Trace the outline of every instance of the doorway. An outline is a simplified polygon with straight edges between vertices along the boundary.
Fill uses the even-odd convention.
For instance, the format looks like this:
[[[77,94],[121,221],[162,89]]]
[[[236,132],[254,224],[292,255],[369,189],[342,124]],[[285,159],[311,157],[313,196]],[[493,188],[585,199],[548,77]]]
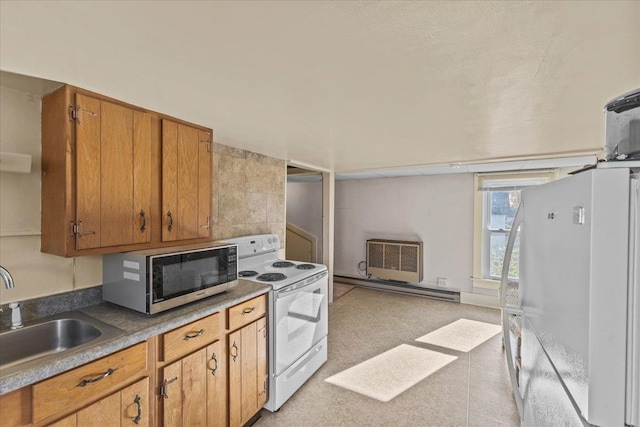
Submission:
[[[321,172],[310,170],[288,164],[287,169],[286,204],[286,232],[285,245],[286,259],[315,263],[323,263],[323,176]]]

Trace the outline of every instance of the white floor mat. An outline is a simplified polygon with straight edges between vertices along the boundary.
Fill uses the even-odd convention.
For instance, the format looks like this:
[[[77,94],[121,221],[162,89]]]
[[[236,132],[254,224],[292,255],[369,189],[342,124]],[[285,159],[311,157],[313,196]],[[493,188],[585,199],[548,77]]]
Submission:
[[[464,352],[468,352],[477,346],[501,332],[501,326],[482,322],[465,319],[459,319],[459,320],[440,328],[415,340],[417,341]]]
[[[426,349],[419,348],[411,345],[403,344],[324,380],[330,383],[386,403],[438,370],[455,360],[457,357]]]

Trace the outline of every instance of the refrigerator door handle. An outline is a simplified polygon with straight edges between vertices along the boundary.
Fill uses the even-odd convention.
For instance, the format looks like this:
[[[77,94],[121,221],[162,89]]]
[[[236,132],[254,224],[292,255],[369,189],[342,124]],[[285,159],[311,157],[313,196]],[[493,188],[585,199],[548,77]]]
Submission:
[[[509,374],[514,396],[521,421],[523,420],[524,412],[524,402],[519,390],[514,363],[512,357],[513,353],[509,334],[510,328],[509,317],[514,314],[519,315],[523,315],[520,307],[507,306],[506,296],[508,281],[508,276],[512,254],[517,234],[522,223],[523,212],[523,205],[521,203],[515,215],[512,227],[510,231],[504,258],[501,278],[500,299],[502,311],[503,333],[503,337]]]

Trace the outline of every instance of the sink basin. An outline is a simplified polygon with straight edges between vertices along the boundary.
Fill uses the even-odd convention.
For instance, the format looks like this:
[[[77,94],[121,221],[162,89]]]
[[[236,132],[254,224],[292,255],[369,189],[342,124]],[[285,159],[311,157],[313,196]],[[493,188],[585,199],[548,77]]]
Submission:
[[[124,332],[119,329],[78,312],[72,311],[40,320],[24,326],[23,328],[0,333],[0,377],[8,374],[19,369],[24,369],[35,364],[44,362],[48,358],[55,357],[64,352],[83,349],[90,345],[99,343],[119,335]]]

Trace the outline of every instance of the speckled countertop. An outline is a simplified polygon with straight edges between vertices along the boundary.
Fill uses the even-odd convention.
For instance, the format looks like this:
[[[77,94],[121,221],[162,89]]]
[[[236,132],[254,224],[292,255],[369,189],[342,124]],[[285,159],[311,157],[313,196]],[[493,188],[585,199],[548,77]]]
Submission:
[[[188,305],[150,316],[127,309],[108,303],[103,303],[78,310],[80,312],[124,331],[121,335],[106,341],[92,345],[83,346],[81,350],[72,349],[61,353],[56,358],[47,358],[43,363],[5,376],[0,371],[0,395],[4,394],[35,383],[110,354],[203,317],[268,292],[272,286],[240,279],[236,287],[228,291]]]

